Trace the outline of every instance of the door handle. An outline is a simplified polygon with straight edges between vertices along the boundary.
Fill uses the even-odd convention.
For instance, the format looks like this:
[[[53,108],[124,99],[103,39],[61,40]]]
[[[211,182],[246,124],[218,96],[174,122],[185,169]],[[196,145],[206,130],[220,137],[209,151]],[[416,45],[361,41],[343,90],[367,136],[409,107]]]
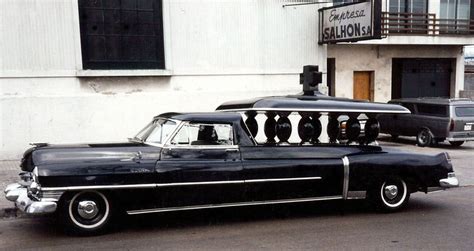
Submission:
[[[136,162],[140,162],[140,161],[142,158],[142,152],[140,151],[138,151],[133,158],[134,161]]]
[[[139,163],[141,161],[142,157],[142,153],[143,152],[139,151],[135,153],[133,157],[126,159],[121,159],[121,161],[133,161]]]

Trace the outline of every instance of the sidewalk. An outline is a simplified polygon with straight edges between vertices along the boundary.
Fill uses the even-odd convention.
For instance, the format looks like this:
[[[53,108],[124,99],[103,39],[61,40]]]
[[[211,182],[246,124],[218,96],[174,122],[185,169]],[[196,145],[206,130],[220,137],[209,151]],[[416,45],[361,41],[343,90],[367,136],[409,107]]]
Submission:
[[[16,216],[16,210],[13,202],[8,201],[5,197],[3,191],[8,184],[19,181],[18,173],[20,173],[19,160],[8,160],[6,161],[0,161],[0,214],[0,218]]]

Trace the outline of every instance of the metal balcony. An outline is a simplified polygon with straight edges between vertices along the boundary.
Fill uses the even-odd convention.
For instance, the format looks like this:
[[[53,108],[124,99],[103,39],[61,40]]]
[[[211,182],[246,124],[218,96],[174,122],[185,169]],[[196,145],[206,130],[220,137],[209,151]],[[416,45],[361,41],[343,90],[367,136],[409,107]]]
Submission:
[[[400,35],[404,36],[409,35],[445,36],[454,36],[458,35],[463,36],[474,34],[474,19],[438,19],[435,14],[425,13],[408,13],[382,12],[382,33],[384,36],[391,35]]]

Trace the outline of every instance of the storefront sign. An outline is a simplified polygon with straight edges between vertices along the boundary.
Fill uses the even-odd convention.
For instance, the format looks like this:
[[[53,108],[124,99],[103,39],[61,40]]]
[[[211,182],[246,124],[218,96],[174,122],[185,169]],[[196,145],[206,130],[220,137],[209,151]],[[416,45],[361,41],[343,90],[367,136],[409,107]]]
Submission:
[[[381,7],[380,0],[375,0],[371,1],[359,3],[354,3],[319,9],[320,26],[319,33],[319,43],[353,42],[361,40],[376,39],[381,39]]]

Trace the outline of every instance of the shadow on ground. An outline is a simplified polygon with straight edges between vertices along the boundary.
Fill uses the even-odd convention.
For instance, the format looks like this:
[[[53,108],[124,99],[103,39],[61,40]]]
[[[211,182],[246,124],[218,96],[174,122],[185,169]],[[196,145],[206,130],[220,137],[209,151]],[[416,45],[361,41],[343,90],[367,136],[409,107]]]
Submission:
[[[138,233],[153,232],[163,232],[193,228],[200,228],[204,229],[208,227],[219,226],[227,226],[238,225],[238,227],[247,224],[257,224],[283,220],[288,221],[305,219],[312,220],[343,217],[374,217],[374,221],[380,215],[385,214],[374,210],[368,202],[361,200],[354,200],[352,201],[336,201],[305,203],[289,205],[281,205],[250,207],[214,209],[189,211],[173,212],[139,215],[131,216],[125,215],[115,221],[114,226],[104,235],[112,235],[124,232],[134,232]],[[58,223],[55,217],[43,217],[41,218],[30,218],[21,226],[25,227],[22,232],[28,235],[42,235],[38,237],[49,239],[54,238],[68,237],[72,234],[66,234]],[[415,199],[410,201],[407,207],[400,212],[394,214],[419,213],[417,212],[427,213],[442,209],[444,206],[431,201]]]

